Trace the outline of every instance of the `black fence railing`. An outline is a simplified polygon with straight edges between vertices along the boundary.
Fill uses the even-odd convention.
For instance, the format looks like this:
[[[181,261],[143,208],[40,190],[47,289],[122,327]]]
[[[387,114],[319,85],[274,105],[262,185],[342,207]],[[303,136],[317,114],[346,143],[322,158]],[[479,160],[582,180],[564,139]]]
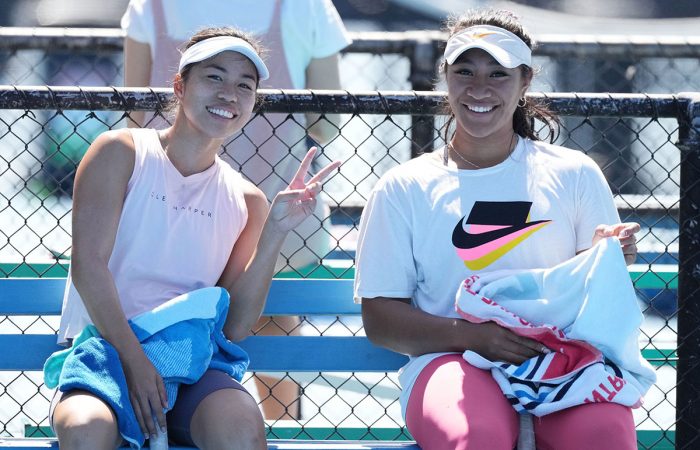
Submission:
[[[700,91],[700,36],[680,37],[578,36],[547,35],[537,37],[538,45],[534,54],[535,65],[541,68],[533,89],[545,92],[573,92],[660,93],[686,91]],[[122,86],[122,54],[124,33],[119,29],[57,28],[7,28],[0,28],[0,62],[0,84],[15,85],[51,85]],[[438,66],[444,45],[445,34],[438,31],[407,31],[403,32],[369,32],[351,33],[354,42],[343,51],[341,79],[344,88],[352,90],[406,90],[429,91],[440,81]],[[415,115],[412,119],[413,139],[412,154],[416,155],[431,143],[434,124],[429,116]],[[617,129],[615,139],[623,142],[632,138],[624,129]]]

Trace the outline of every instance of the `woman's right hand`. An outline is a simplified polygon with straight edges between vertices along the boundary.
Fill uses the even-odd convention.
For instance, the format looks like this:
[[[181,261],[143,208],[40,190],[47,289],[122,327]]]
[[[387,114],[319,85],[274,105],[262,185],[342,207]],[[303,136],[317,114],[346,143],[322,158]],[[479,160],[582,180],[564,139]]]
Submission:
[[[335,161],[325,166],[307,181],[306,178],[318,147],[311,147],[302,161],[295,175],[287,188],[279,192],[274,198],[270,207],[269,218],[278,228],[285,232],[293,229],[314,212],[317,197],[321,190],[323,181],[335,170],[340,166],[341,161]]]
[[[140,347],[130,351],[128,355],[122,358],[122,364],[125,374],[131,403],[142,431],[147,438],[158,433],[157,428],[164,432],[166,428],[166,421],[163,409],[168,407],[167,393],[162,378],[151,362]]]
[[[530,358],[552,352],[548,348],[538,341],[524,337],[518,335],[506,328],[499,325],[494,322],[487,322],[478,324],[470,323],[473,328],[474,336],[469,340],[470,344],[469,349],[477,353],[488,360],[495,361],[502,361],[513,364],[520,364]]]

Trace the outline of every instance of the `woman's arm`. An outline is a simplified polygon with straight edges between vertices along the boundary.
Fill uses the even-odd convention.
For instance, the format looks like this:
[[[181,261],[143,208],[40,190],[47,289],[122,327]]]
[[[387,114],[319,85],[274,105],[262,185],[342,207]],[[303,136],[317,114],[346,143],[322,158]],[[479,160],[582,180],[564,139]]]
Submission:
[[[269,212],[269,205],[263,192],[248,182],[245,194],[246,205],[248,209],[248,219],[245,227],[235,244],[227,265],[218,284],[228,289],[231,297],[231,301],[224,330],[227,337],[233,341],[237,341],[245,338],[262,311],[264,304],[258,297],[257,292],[262,290],[267,294],[278,252],[287,233],[279,233],[275,235],[265,223]],[[267,253],[274,252],[276,247],[277,251],[272,258]],[[254,271],[258,273],[258,277],[251,277]],[[272,267],[266,267],[272,260]],[[238,283],[243,275],[242,283]],[[249,282],[245,278],[252,278]]]
[[[229,290],[231,302],[224,330],[227,337],[235,342],[245,338],[261,315],[269,289],[278,255],[287,233],[298,225],[313,212],[322,181],[341,164],[337,161],[326,166],[309,180],[304,181],[316,151],[314,146],[306,155],[288,188],[276,195],[269,210],[263,193],[251,185],[246,195],[246,202],[248,209],[248,222],[235,245],[226,267],[218,284]]]
[[[412,356],[438,352],[461,352],[471,350],[491,360],[499,360],[518,364],[541,353],[546,353],[550,351],[537,341],[522,337],[492,322],[476,324],[457,318],[447,318],[432,315],[412,306],[409,299],[379,297],[362,300],[362,317],[366,335],[373,343],[400,353]]]
[[[161,378],[143,352],[139,343],[127,322],[108,263],[113,249],[128,182],[134,167],[135,156],[132,138],[127,130],[105,132],[95,140],[80,163],[76,174],[73,199],[72,225],[73,231],[71,268],[72,280],[93,322],[102,336],[117,350],[124,369],[134,410],[144,433],[155,432],[152,416],[156,416],[161,427],[166,426],[162,408],[154,407],[153,412],[150,405],[167,404],[167,398]]]
[[[125,131],[103,133],[99,136],[90,147],[81,161],[76,174],[72,218],[73,230],[71,270],[73,282],[81,296],[90,316],[101,335],[113,344],[118,351],[130,349],[136,339],[128,326],[120,304],[113,278],[108,268],[108,262],[113,249],[127,184],[134,166],[134,156],[133,145]]]
[[[336,53],[327,57],[312,59],[306,70],[306,88],[311,89],[334,90],[340,89],[339,60],[339,54]],[[325,144],[339,134],[339,128],[342,126],[340,114],[326,114],[322,116],[318,114],[311,113],[307,113],[306,118],[309,128],[309,133],[314,140],[321,144]]]
[[[146,43],[142,43],[127,37],[124,43],[124,87],[147,87],[150,81],[152,64],[150,44]],[[142,126],[145,115],[143,111],[133,111],[129,113],[128,127],[137,127]]]

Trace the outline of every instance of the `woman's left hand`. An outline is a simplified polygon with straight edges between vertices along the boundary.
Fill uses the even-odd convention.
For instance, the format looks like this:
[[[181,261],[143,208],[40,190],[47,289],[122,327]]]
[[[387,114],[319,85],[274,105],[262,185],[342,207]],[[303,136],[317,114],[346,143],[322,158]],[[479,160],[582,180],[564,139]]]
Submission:
[[[302,161],[299,168],[288,187],[276,195],[270,208],[269,217],[280,231],[290,231],[300,224],[306,218],[312,214],[315,208],[318,194],[321,190],[324,179],[340,166],[341,161],[335,161],[321,169],[317,174],[307,181],[305,179],[312,161],[318,148],[312,146]]]
[[[612,237],[617,237],[620,242],[625,260],[627,265],[633,264],[637,256],[636,236],[634,234],[640,231],[640,224],[633,222],[628,223],[621,223],[613,225],[599,225],[596,229],[591,243],[594,245],[603,238]]]

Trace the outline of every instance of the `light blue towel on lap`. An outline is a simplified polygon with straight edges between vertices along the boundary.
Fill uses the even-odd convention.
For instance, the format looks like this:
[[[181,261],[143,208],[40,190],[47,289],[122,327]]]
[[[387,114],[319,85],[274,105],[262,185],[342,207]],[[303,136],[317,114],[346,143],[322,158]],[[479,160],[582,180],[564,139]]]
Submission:
[[[150,311],[133,318],[129,323],[143,347],[144,351],[163,378],[168,396],[169,405],[174,405],[178,386],[183,383],[190,384],[196,382],[209,367],[223,371],[240,381],[248,367],[249,359],[245,351],[224,337],[223,328],[229,304],[229,295],[225,289],[210,287],[184,294]],[[112,345],[101,337],[94,326],[90,325],[75,339],[71,348],[54,353],[47,361],[44,367],[45,384],[50,388],[58,387],[63,392],[78,389],[89,391],[103,399],[111,406],[117,417],[120,432],[133,448],[140,449],[146,439],[140,429],[130,402],[125,378],[117,352]]]

